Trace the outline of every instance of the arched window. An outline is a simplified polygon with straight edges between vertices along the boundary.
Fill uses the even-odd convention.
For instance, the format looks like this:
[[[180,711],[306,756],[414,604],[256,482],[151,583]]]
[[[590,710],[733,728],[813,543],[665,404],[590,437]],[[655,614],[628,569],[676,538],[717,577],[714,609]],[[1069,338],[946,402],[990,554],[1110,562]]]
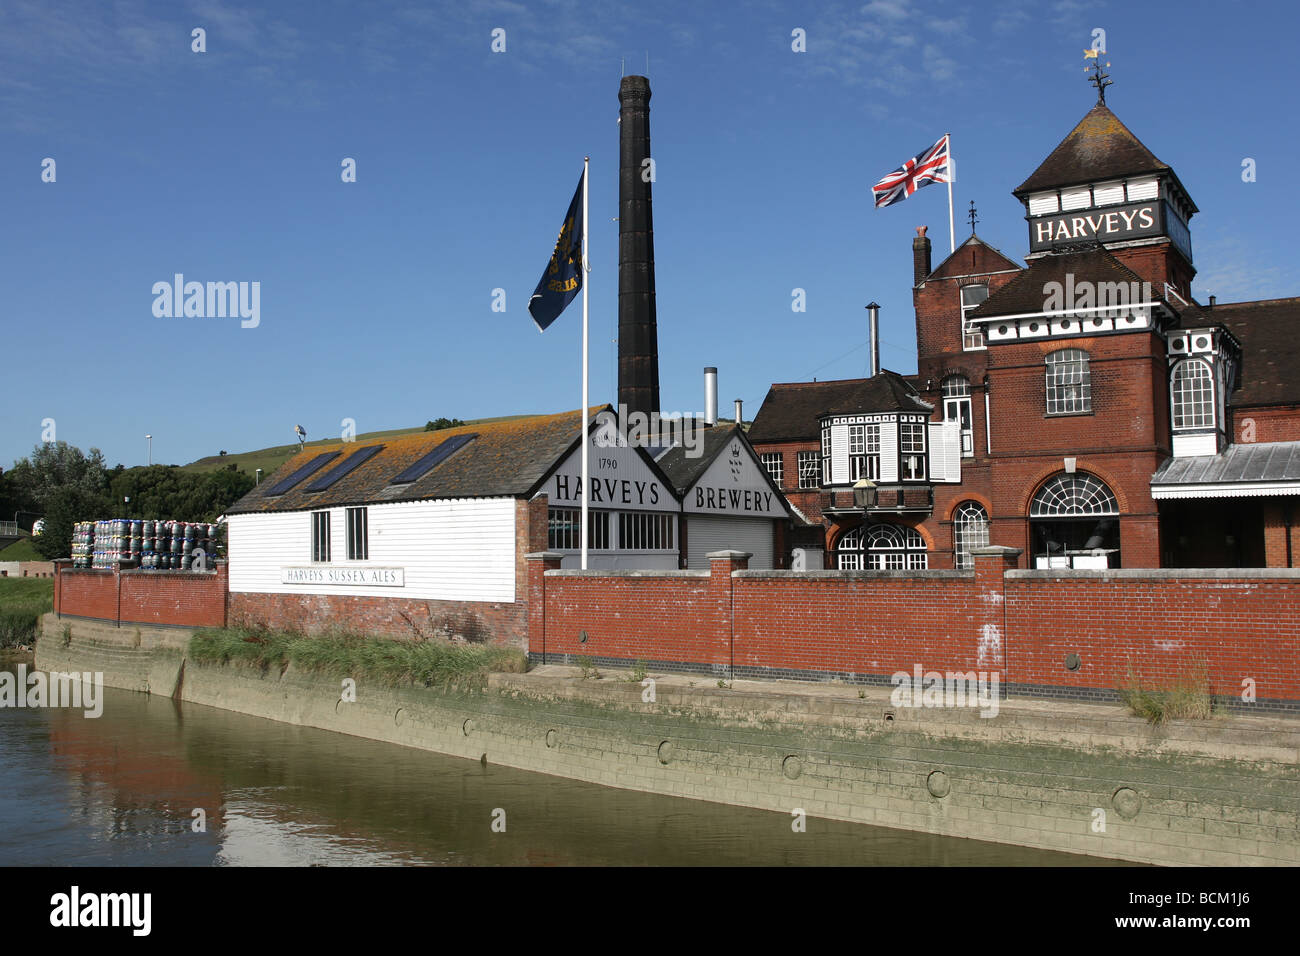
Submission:
[[[1213,373],[1208,363],[1198,359],[1187,359],[1176,365],[1171,376],[1171,397],[1174,429],[1211,428],[1215,426],[1215,399]]]
[[[1117,500],[1108,487],[1094,476],[1083,473],[1059,475],[1045,483],[1034,496],[1030,510],[1030,517],[1064,517],[1117,516],[1119,512]]]
[[[837,549],[839,570],[881,569],[926,569],[929,565],[923,537],[915,529],[886,524],[874,524],[849,531],[841,539]]]
[[[987,512],[978,502],[967,501],[959,505],[954,514],[955,567],[962,569],[973,567],[972,549],[989,545],[989,524]]]
[[[1049,415],[1079,414],[1091,412],[1091,390],[1089,360],[1088,352],[1078,349],[1062,349],[1046,356],[1046,410]]]
[[[973,456],[972,407],[970,381],[961,375],[952,375],[942,379],[942,390],[945,421],[960,421],[962,449],[962,456]]]
[[[1087,473],[1059,474],[1046,482],[1033,497],[1030,507],[1031,535],[1035,566],[1039,568],[1069,567],[1078,568],[1121,568],[1120,556],[1119,509],[1116,497],[1102,481]]]

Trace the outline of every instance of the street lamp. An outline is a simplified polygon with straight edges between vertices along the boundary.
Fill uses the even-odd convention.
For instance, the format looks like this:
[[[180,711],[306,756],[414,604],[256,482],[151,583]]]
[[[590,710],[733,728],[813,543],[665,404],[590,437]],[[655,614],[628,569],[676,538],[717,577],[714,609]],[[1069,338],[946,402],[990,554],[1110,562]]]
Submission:
[[[876,507],[878,498],[878,489],[876,484],[868,478],[863,477],[852,485],[855,505],[863,510],[863,520],[861,534],[861,546],[863,550],[863,568],[868,567],[868,556],[867,551],[869,544],[866,533],[871,521],[871,511]]]
[[[152,438],[152,434],[148,434],[145,436],[148,442],[148,463],[151,467],[152,461],[151,446]]]

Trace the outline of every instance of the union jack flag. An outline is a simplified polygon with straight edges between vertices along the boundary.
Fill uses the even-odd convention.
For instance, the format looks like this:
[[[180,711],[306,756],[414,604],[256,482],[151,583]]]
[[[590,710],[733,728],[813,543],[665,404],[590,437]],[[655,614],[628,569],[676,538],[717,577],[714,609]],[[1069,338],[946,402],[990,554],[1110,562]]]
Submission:
[[[932,183],[949,183],[951,178],[949,143],[949,134],[945,134],[936,144],[906,162],[902,166],[883,177],[872,189],[876,208],[887,206],[909,197],[918,189]]]

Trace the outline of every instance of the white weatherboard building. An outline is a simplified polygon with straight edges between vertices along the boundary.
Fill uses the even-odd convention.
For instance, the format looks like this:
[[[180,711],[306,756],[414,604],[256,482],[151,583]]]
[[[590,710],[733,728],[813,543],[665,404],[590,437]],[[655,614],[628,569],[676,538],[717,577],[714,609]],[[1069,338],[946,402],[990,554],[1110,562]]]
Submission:
[[[430,632],[523,641],[527,630],[527,554],[547,550],[564,553],[563,567],[579,566],[579,515],[584,490],[580,478],[579,412],[574,411],[372,441],[307,448],[229,509],[227,523],[231,620],[316,631],[337,627],[410,634]],[[590,568],[652,569],[704,568],[708,550],[750,550],[756,569],[782,564],[785,527],[793,516],[740,430],[730,426],[708,428],[693,456],[685,446],[645,449],[600,439],[592,422],[588,485]]]

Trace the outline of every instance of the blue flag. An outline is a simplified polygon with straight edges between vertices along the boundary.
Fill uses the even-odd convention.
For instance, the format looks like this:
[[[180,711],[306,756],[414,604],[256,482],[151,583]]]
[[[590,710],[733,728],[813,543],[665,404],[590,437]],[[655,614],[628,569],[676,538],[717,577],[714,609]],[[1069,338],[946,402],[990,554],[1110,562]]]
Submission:
[[[583,279],[581,264],[582,236],[582,199],[583,183],[581,179],[568,210],[549,262],[530,300],[528,310],[542,332],[557,318],[581,290]]]

